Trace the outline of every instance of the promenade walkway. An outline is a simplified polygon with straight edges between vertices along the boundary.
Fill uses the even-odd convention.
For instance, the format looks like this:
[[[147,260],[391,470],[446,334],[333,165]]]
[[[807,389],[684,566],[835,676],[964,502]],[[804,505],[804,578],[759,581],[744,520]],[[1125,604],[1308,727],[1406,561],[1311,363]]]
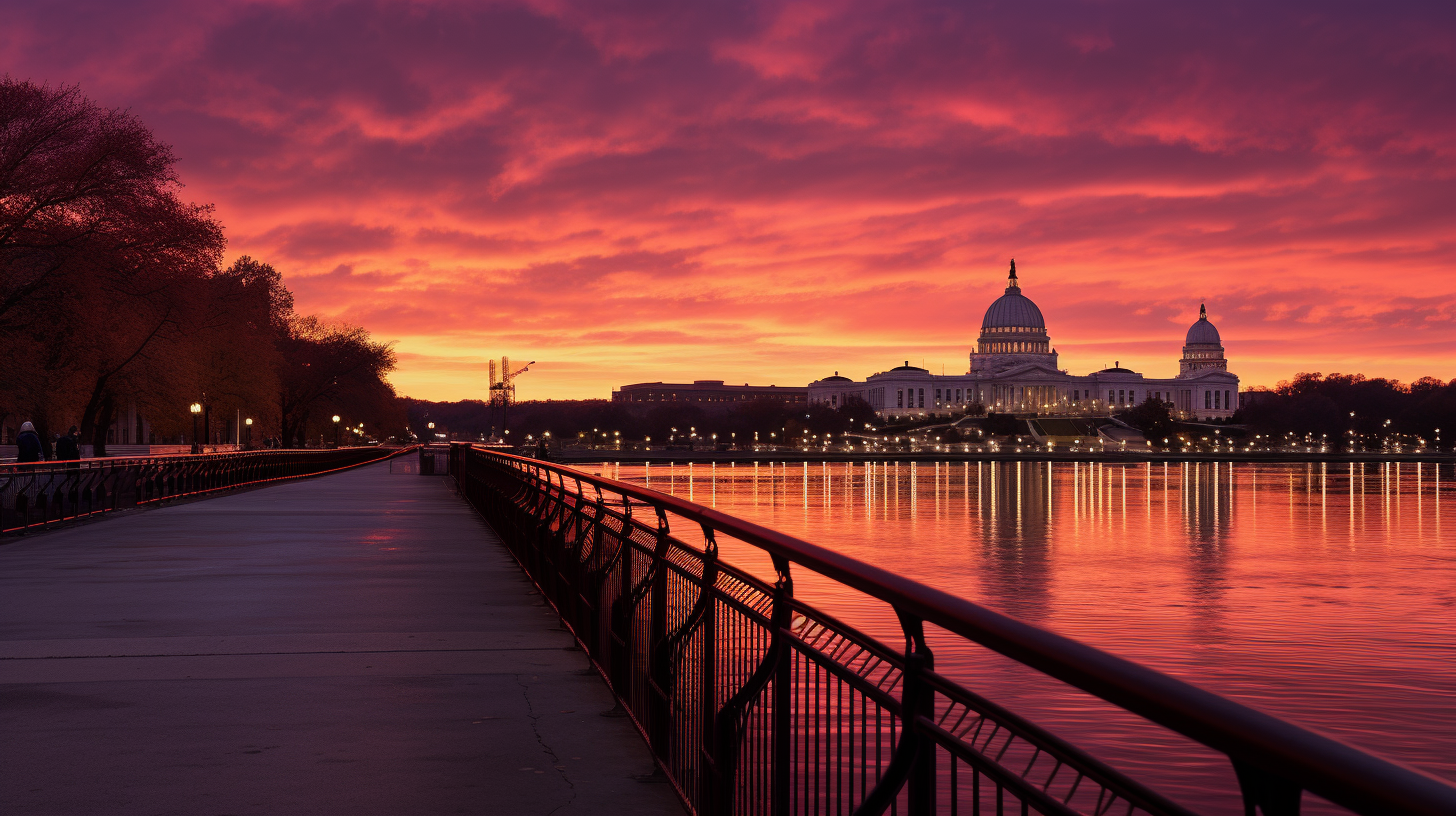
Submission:
[[[670,787],[635,780],[653,769],[648,753],[627,720],[599,716],[613,704],[600,678],[583,672],[587,662],[490,531],[439,477],[392,475],[387,462],[334,475],[122,516],[32,536],[0,540],[0,809],[9,814],[682,814]]]

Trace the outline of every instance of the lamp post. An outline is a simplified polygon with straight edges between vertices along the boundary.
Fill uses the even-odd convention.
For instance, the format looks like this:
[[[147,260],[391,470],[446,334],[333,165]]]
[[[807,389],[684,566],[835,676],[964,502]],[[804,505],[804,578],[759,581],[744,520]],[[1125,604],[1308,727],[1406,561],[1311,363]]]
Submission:
[[[332,419],[335,429],[335,448],[339,448],[339,424],[341,419],[339,415],[333,415]]]
[[[201,452],[198,437],[198,426],[199,416],[202,411],[202,407],[200,403],[194,402],[188,407],[193,417],[193,440],[190,453],[197,454]]]
[[[244,441],[245,449],[251,449],[251,428],[254,421],[251,417],[244,420],[245,426],[245,437]]]

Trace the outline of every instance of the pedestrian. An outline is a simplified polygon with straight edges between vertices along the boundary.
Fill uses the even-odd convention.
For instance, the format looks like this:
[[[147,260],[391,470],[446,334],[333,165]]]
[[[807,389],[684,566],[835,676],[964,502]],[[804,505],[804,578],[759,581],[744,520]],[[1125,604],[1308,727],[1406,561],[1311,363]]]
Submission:
[[[39,462],[44,460],[43,450],[40,437],[31,422],[25,421],[22,425],[16,441],[18,450],[17,463]]]
[[[79,429],[74,425],[69,428],[68,434],[57,439],[55,447],[55,460],[62,461],[78,460],[81,458],[79,442]]]

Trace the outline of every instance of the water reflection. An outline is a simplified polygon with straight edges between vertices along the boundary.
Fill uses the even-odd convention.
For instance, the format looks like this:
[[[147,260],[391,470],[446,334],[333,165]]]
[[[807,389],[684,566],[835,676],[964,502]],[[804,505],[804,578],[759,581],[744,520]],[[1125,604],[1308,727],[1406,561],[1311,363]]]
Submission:
[[[979,469],[977,486],[979,523],[981,534],[980,585],[985,602],[1025,619],[1039,622],[1050,608],[1051,572],[1048,530],[1052,497],[1048,463],[1007,463],[993,462]]]
[[[1183,482],[1179,489],[1188,555],[1185,568],[1192,623],[1188,630],[1189,639],[1201,645],[1220,642],[1227,636],[1223,625],[1231,530],[1235,498],[1233,464],[1216,463],[1181,463],[1180,469]]]

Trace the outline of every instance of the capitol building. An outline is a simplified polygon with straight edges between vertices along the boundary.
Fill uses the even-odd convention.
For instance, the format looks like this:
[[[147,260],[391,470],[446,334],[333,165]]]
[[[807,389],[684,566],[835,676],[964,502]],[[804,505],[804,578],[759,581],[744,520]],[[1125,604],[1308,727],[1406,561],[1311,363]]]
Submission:
[[[969,355],[969,370],[963,375],[936,375],[907,363],[857,382],[837,374],[808,384],[808,402],[837,407],[853,396],[867,401],[880,416],[920,416],[961,411],[980,403],[990,412],[1048,415],[1103,415],[1138,404],[1149,397],[1169,403],[1174,415],[1190,419],[1225,418],[1235,413],[1239,378],[1228,371],[1220,336],[1201,305],[1198,320],[1188,329],[1176,378],[1155,379],[1116,365],[1087,375],[1073,375],[1058,367],[1058,359],[1039,307],[1021,291],[1013,259],[1005,293],[987,308],[977,343]]]

